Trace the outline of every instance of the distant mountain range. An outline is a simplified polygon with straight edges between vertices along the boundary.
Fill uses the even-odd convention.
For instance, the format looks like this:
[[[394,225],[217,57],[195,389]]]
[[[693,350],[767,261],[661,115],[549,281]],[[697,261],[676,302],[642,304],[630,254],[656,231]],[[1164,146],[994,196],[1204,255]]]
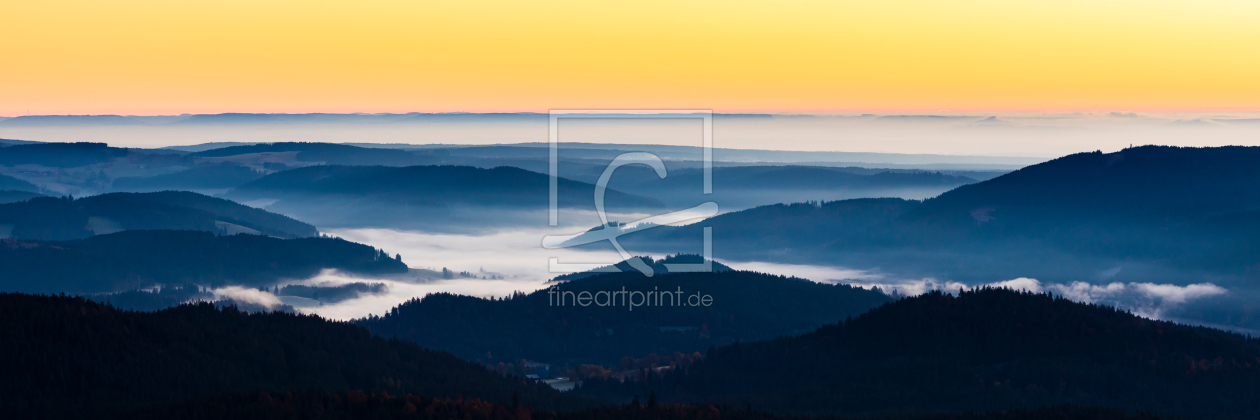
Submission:
[[[156,229],[205,231],[223,234],[249,233],[291,238],[315,236],[318,232],[315,227],[288,217],[239,204],[231,201],[190,192],[165,191],[150,193],[112,193],[76,199],[68,198],[36,197],[25,201],[0,204],[0,226],[5,226],[4,237],[40,240],[67,240],[126,230],[151,230]]]
[[[709,273],[658,273],[650,279],[636,271],[573,277],[550,288],[501,300],[446,294],[433,294],[404,303],[382,317],[373,317],[357,321],[374,333],[415,341],[421,344],[485,363],[524,358],[552,363],[616,365],[621,358],[703,351],[713,345],[805,332],[847,316],[853,316],[891,300],[888,296],[878,291],[751,272],[724,271]],[[660,304],[632,308],[629,294],[619,299],[599,292],[624,291],[641,293],[640,305],[647,297],[660,298]],[[695,258],[673,258],[649,263],[694,263]],[[577,301],[583,291],[590,294],[585,306]]]
[[[297,168],[321,165],[364,166],[408,166],[431,165],[471,166],[486,169],[508,166],[546,174],[550,169],[547,145],[531,143],[488,146],[377,144],[344,144],[293,142],[270,143],[225,143],[158,149],[114,148],[102,143],[28,143],[0,147],[0,178],[0,189],[27,190],[54,195],[86,196],[108,192],[147,192],[169,190],[186,190],[216,195],[271,174]],[[614,157],[630,151],[646,151],[664,158],[670,174],[663,180],[645,166],[632,166],[619,170],[610,185],[614,190],[656,199],[671,207],[693,207],[698,200],[715,201],[725,210],[739,210],[768,203],[847,199],[874,195],[915,199],[933,196],[956,186],[996,176],[1004,170],[950,170],[929,173],[907,167],[939,167],[934,162],[973,162],[966,157],[901,155],[782,152],[715,149],[715,194],[700,197],[702,152],[698,147],[567,143],[560,147],[558,167],[561,178],[594,184]],[[871,170],[868,164],[854,163],[842,168],[838,158],[885,159],[892,162]],[[801,159],[823,159],[802,165],[783,162],[807,162]],[[754,156],[766,157],[763,161],[747,160]]]
[[[408,267],[393,256],[371,247],[339,239],[310,237],[286,240],[264,236],[244,234],[221,236],[208,232],[157,230],[138,230],[121,232],[68,241],[0,240],[0,267],[4,267],[0,280],[0,290],[30,293],[63,293],[82,294],[116,292],[162,285],[196,284],[209,287],[238,286],[253,287],[270,286],[284,279],[310,278],[323,269],[338,269],[351,273],[379,275],[405,273]]]
[[[1251,418],[1260,414],[1260,405],[1251,397],[1260,391],[1260,340],[1217,330],[1145,319],[1111,308],[1071,302],[1062,298],[997,289],[964,291],[958,296],[935,292],[894,302],[856,317],[801,336],[717,347],[689,369],[638,382],[588,381],[581,394],[625,398],[653,392],[665,402],[684,401],[703,404],[746,404],[781,413],[875,416],[1030,408],[1067,404],[1104,406],[1198,419]]]

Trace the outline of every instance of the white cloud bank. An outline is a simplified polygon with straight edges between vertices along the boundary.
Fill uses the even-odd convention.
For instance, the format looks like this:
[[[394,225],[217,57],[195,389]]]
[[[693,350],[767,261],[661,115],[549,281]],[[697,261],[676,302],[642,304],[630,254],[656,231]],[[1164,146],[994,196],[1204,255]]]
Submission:
[[[1022,277],[1014,279],[984,284],[983,286],[998,287],[1037,293],[1048,292],[1076,302],[1103,304],[1129,310],[1140,316],[1155,319],[1163,319],[1163,315],[1172,308],[1192,300],[1224,295],[1229,290],[1211,283],[1201,283],[1185,285],[1145,283],[1132,282],[1128,283],[1116,282],[1101,284],[1092,284],[1084,282],[1060,283],[1044,283],[1036,279]],[[932,279],[920,280],[880,285],[887,291],[891,289],[900,294],[913,296],[933,290],[953,291],[970,288],[965,284],[954,282],[942,282]]]
[[[238,286],[230,286],[211,290],[215,300],[233,300],[238,302],[256,305],[270,309],[277,309],[283,304],[277,297],[270,293],[255,289]]]
[[[389,291],[383,294],[364,294],[357,298],[298,310],[340,320],[359,318],[372,314],[380,315],[409,299],[442,292],[482,297],[505,296],[517,291],[528,293],[543,288],[546,282],[558,274],[549,272],[547,261],[551,257],[559,257],[564,262],[615,263],[621,258],[614,252],[566,249],[546,250],[541,247],[541,238],[554,230],[510,230],[488,235],[437,234],[383,229],[342,229],[331,231],[337,236],[402,254],[405,262],[416,268],[449,268],[455,271],[488,272],[504,276],[499,280],[463,279],[442,280],[419,283],[385,279],[361,278],[327,270],[315,277],[286,284],[333,286],[357,282],[385,283]],[[1022,277],[983,285],[1038,293],[1050,292],[1074,301],[1117,306],[1144,317],[1162,319],[1172,309],[1191,301],[1225,295],[1229,290],[1211,283],[1200,283],[1188,285],[1114,282],[1093,284],[1085,282],[1045,283],[1036,279]],[[959,282],[933,279],[892,279],[881,273],[836,267],[765,262],[739,262],[718,260],[736,269],[798,277],[826,283],[842,283],[867,288],[878,287],[886,293],[913,297],[934,290],[954,292],[976,286]],[[244,287],[227,287],[212,291],[217,299],[231,299],[275,309],[283,303],[270,293]]]

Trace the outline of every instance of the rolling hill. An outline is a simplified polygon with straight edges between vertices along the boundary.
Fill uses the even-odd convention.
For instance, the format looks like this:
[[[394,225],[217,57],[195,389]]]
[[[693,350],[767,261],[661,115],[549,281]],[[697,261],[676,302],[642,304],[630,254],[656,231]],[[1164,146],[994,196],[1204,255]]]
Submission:
[[[156,284],[173,285],[197,284],[212,287],[235,285],[249,287],[270,286],[283,279],[312,277],[322,269],[329,268],[364,274],[406,273],[407,265],[371,247],[339,239],[312,237],[308,238],[286,239],[244,234],[221,236],[208,232],[156,230],[138,230],[121,232],[68,241],[0,240],[0,290],[30,293],[65,293],[76,294],[105,293],[151,287]]]
[[[706,201],[716,202],[722,209],[739,210],[768,204],[810,201],[826,201],[866,197],[896,197],[919,199],[935,196],[958,186],[976,182],[976,179],[936,172],[897,170],[868,170],[860,168],[837,168],[833,167],[788,165],[784,166],[733,166],[712,168],[712,194],[702,196],[703,170],[695,167],[672,168],[664,179],[659,178],[651,169],[644,166],[632,166],[619,169],[609,184],[610,188],[660,199],[668,204],[676,206],[690,206]]]
[[[0,205],[0,225],[9,225],[11,237],[22,239],[47,240],[64,240],[84,238],[92,235],[128,230],[194,230],[226,234],[245,233],[262,234],[286,238],[310,237],[319,233],[313,226],[285,216],[246,206],[227,200],[190,192],[174,191],[163,191],[151,193],[112,193],[76,199],[44,197]]]
[[[116,191],[137,192],[145,192],[175,190],[220,190],[229,189],[257,179],[266,174],[249,167],[230,163],[205,163],[196,165],[186,170],[163,175],[117,178],[112,181],[111,189]]]
[[[1117,281],[1159,281],[1181,283],[1208,276],[1225,282],[1260,277],[1260,167],[1252,163],[1260,157],[1260,147],[1189,148],[1146,146],[1109,153],[1080,153],[1031,166],[982,182],[964,185],[927,200],[863,199],[821,203],[766,206],[717,216],[701,223],[675,228],[659,228],[622,237],[623,244],[637,252],[674,252],[694,247],[703,226],[713,226],[714,254],[727,258],[844,265],[849,267],[881,270],[904,276],[948,278],[975,284],[1021,277],[1067,282],[1099,277],[1099,273],[1122,266]]]
[[[406,167],[321,165],[294,169],[272,174],[233,189],[224,196],[242,202],[269,201],[268,210],[295,215],[323,226],[404,226],[415,224],[432,227],[461,224],[491,225],[510,211],[544,212],[548,209],[549,191],[549,175],[508,167],[486,169],[464,166],[410,166]],[[594,185],[560,178],[558,182],[558,203],[561,208],[593,208]],[[609,208],[624,211],[636,209],[658,209],[664,206],[658,200],[608,190],[606,198]]]

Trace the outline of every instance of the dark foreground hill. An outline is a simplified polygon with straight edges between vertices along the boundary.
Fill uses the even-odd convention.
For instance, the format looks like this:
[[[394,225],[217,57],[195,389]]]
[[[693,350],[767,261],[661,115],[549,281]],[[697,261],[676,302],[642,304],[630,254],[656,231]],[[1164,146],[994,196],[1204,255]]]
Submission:
[[[153,313],[122,311],[80,298],[0,293],[0,335],[6,344],[0,347],[0,390],[5,418],[77,418],[105,416],[219,393],[267,390],[301,390],[313,388],[341,391],[387,392],[396,395],[417,394],[435,397],[475,397],[506,404],[516,395],[522,404],[549,409],[580,407],[578,399],[568,398],[543,385],[530,385],[519,379],[507,378],[446,353],[427,350],[412,343],[375,337],[362,328],[317,317],[279,313],[249,314],[231,308],[219,309],[208,303],[181,306]]]
[[[854,415],[947,411],[988,410],[1068,404],[1093,405],[1146,410],[1204,419],[1239,419],[1260,417],[1260,400],[1253,398],[1260,390],[1260,341],[1232,333],[1145,319],[1107,307],[1076,303],[1060,298],[993,288],[962,292],[959,297],[937,292],[897,301],[847,321],[801,336],[718,347],[686,372],[629,384],[588,381],[584,393],[623,398],[653,390],[665,401],[742,404],[783,412]]]
[[[719,344],[760,339],[810,331],[822,325],[860,313],[890,300],[884,293],[843,285],[822,284],[806,280],[749,272],[729,272],[657,274],[649,279],[638,272],[607,273],[578,279],[528,294],[519,294],[506,299],[489,299],[438,293],[409,301],[383,316],[357,321],[375,333],[415,341],[423,345],[486,363],[524,359],[555,363],[616,365],[623,357],[641,358],[653,353],[668,355],[677,352],[688,354]],[[589,300],[582,300],[585,291]]]
[[[227,200],[184,191],[165,191],[150,193],[112,193],[76,199],[46,197],[0,205],[0,224],[11,225],[13,238],[43,240],[69,240],[126,230],[153,230],[160,229],[205,231],[224,234],[249,233],[291,238],[315,236],[318,232],[313,226],[285,216],[246,206]]]
[[[400,226],[439,227],[452,224],[487,225],[507,221],[502,219],[514,211],[531,211],[540,214],[533,221],[545,220],[549,202],[549,175],[511,167],[484,169],[467,166],[410,166],[406,167],[321,165],[282,171],[240,186],[227,193],[226,197],[239,201],[271,200],[268,209],[294,215],[321,225]],[[594,185],[560,178],[558,182],[558,205],[563,208],[594,209],[593,201]],[[654,199],[607,190],[606,199],[609,210],[622,212],[634,209],[659,209],[664,205]]]
[[[207,232],[154,230],[150,231],[128,231],[69,241],[31,241],[7,239],[0,242],[0,290],[34,293],[99,293],[129,290],[161,284],[170,285],[195,284],[216,287],[235,285],[254,287],[271,285],[280,279],[309,277],[328,267],[354,273],[381,274],[406,272],[406,265],[374,248],[340,239],[311,237],[288,240],[248,234],[220,236]]]
[[[519,404],[489,402],[479,399],[428,398],[414,395],[392,395],[388,393],[367,393],[355,391],[332,393],[316,390],[302,392],[243,392],[216,395],[172,405],[143,409],[130,413],[129,419],[180,420],[184,419],[213,420],[270,420],[318,418],[335,419],[501,420],[505,419],[536,420],[823,420],[845,420],[841,417],[784,416],[744,407],[701,405],[661,405],[650,399],[645,403],[557,412],[535,409]],[[901,420],[1156,420],[1162,417],[1142,412],[1130,414],[1122,410],[1093,407],[1060,406],[1033,410],[1014,410],[1003,412],[921,415],[897,417]]]

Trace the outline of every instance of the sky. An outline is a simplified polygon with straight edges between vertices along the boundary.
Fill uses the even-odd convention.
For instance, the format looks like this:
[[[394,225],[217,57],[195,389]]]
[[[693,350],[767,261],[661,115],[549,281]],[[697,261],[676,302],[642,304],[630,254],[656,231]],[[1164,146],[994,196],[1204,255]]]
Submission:
[[[537,111],[590,108],[681,108],[726,111],[1166,111],[1260,111],[1260,2],[1249,0],[1027,0],[933,0],[655,0],[265,1],[42,0],[0,2],[0,116],[71,114],[161,115],[232,112],[352,112]]]

